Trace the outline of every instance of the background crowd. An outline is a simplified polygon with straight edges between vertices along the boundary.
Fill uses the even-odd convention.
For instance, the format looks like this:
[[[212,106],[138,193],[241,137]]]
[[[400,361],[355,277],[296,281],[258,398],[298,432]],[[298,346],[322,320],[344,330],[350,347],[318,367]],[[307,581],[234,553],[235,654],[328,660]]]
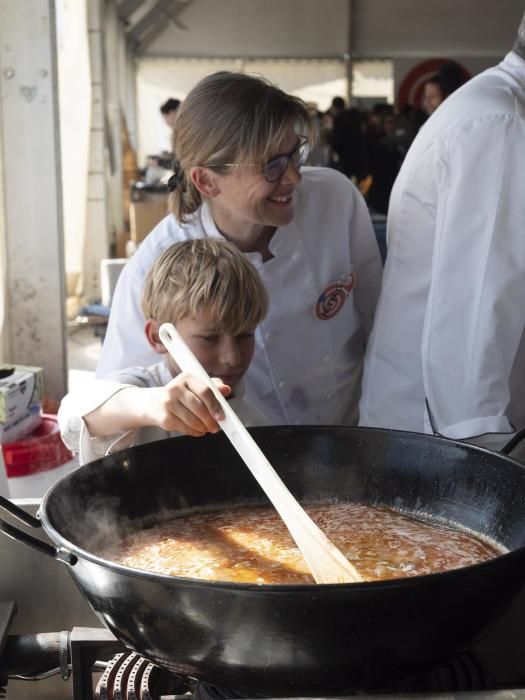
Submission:
[[[422,106],[418,107],[411,104],[402,105],[398,110],[392,105],[385,102],[378,102],[369,109],[361,109],[358,105],[348,104],[342,96],[334,96],[330,108],[324,113],[318,111],[315,105],[310,105],[311,113],[319,135],[319,142],[310,155],[308,163],[312,165],[328,166],[339,170],[357,184],[372,211],[386,215],[391,190],[407,151],[422,125],[444,100],[466,81],[466,76],[459,65],[453,62],[447,62],[440,67],[437,73],[429,78],[423,85]]]

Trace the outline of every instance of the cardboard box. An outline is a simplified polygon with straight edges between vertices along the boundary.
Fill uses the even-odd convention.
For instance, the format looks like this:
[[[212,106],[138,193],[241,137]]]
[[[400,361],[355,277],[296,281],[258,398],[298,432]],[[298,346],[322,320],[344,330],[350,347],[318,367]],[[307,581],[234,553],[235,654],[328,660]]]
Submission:
[[[41,415],[43,395],[43,368],[17,365],[0,364],[0,443],[7,443],[16,441],[30,434],[41,423]]]
[[[131,202],[130,209],[130,238],[137,247],[152,230],[168,213],[168,197],[167,192],[141,192],[140,199]]]

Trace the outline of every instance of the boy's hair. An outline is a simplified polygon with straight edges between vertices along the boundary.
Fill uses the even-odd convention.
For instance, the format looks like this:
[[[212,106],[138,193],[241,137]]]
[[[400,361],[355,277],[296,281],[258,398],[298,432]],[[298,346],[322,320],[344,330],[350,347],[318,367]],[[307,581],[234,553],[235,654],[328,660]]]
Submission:
[[[187,316],[194,316],[205,311],[211,315],[219,331],[238,334],[259,324],[267,314],[268,300],[266,291],[256,270],[242,253],[230,242],[206,238],[176,243],[162,253],[148,272],[143,288],[142,307],[145,318],[154,320],[160,323],[167,322],[175,323]]]

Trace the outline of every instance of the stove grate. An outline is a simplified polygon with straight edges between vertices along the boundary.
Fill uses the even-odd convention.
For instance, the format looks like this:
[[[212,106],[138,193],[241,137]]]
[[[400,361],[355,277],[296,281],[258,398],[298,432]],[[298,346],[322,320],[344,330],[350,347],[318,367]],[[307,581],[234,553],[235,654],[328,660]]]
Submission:
[[[95,687],[95,700],[158,700],[167,695],[181,695],[192,692],[191,681],[159,667],[136,653],[121,653],[114,656],[107,666]]]
[[[152,663],[137,653],[121,653],[112,658],[96,686],[95,700],[163,700],[161,698],[187,695],[188,700],[240,700],[247,695],[236,691],[197,681],[175,674]],[[387,688],[379,688],[369,691],[374,694],[438,693],[483,691],[497,688],[493,677],[479,656],[469,651],[449,663],[424,675],[417,676],[397,683]],[[250,697],[265,697],[251,693]]]

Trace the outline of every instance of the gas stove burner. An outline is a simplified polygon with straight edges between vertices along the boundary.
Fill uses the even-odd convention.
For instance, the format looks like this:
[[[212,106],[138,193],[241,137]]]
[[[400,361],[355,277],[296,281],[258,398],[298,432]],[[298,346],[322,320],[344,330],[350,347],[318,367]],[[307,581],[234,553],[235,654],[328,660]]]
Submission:
[[[167,697],[187,695],[189,700],[241,700],[248,695],[206,683],[192,680],[157,666],[136,653],[119,653],[109,663],[96,688],[95,700],[162,700]],[[374,694],[437,693],[484,691],[496,688],[492,675],[478,655],[468,651],[456,659],[428,673],[399,682],[387,688],[379,688],[367,691]],[[265,696],[255,693],[249,693],[250,698],[264,698]]]
[[[182,695],[190,690],[190,681],[157,666],[136,653],[121,653],[114,656],[108,664],[95,689],[95,700],[159,700],[167,695]]]
[[[440,667],[428,673],[398,682],[393,688],[389,688],[387,692],[404,693],[438,693],[484,691],[496,688],[496,683],[493,675],[479,656],[473,652],[465,652],[455,659]]]

